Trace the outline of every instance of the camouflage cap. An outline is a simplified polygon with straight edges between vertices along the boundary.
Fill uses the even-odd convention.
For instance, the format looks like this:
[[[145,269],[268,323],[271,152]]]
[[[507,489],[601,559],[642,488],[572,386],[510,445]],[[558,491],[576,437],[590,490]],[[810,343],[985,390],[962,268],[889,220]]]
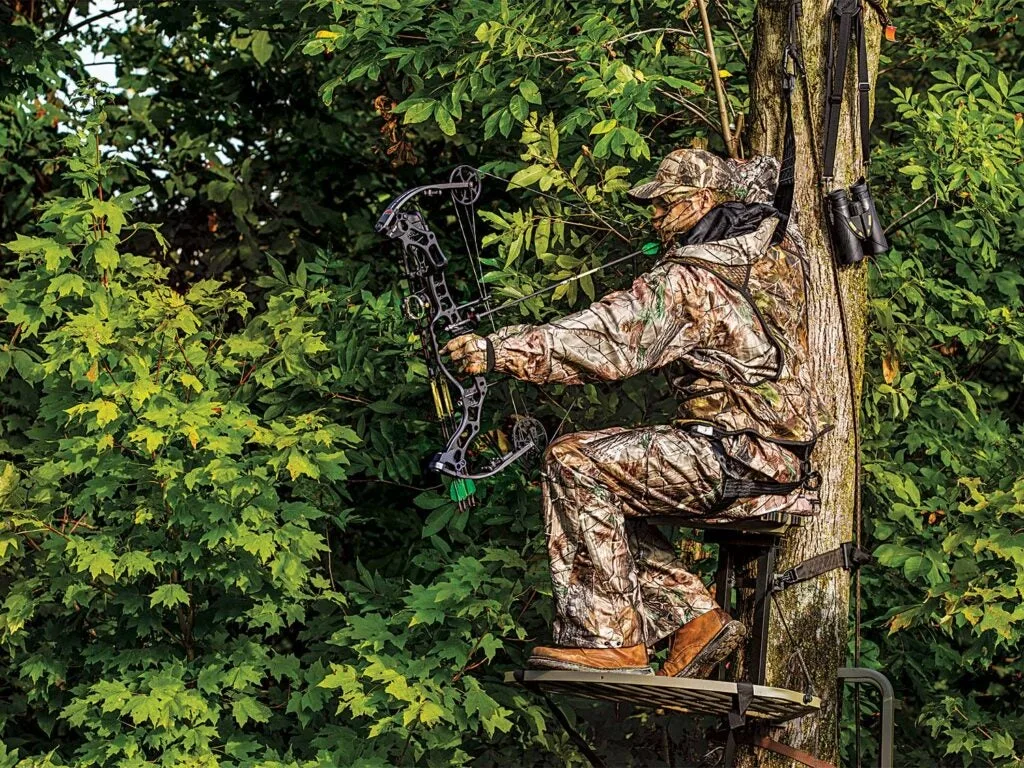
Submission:
[[[654,179],[631,189],[628,194],[636,200],[645,200],[667,196],[677,191],[696,188],[705,188],[720,191],[730,198],[750,202],[770,202],[774,196],[779,168],[778,162],[771,156],[759,156],[747,161],[734,160],[722,158],[706,150],[685,148],[674,150],[660,164]]]

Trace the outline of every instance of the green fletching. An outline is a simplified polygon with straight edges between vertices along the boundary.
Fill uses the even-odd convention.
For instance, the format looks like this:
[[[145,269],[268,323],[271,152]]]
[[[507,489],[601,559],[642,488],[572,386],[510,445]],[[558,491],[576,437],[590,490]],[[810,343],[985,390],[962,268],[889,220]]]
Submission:
[[[458,479],[453,481],[449,487],[449,495],[451,500],[455,502],[461,502],[465,497],[465,491],[461,480]]]
[[[648,242],[642,246],[641,250],[645,255],[652,256],[657,255],[659,252],[661,247],[659,243],[655,242]]]
[[[464,501],[476,492],[476,487],[473,479],[454,479],[449,487],[449,495],[452,501],[459,502]]]

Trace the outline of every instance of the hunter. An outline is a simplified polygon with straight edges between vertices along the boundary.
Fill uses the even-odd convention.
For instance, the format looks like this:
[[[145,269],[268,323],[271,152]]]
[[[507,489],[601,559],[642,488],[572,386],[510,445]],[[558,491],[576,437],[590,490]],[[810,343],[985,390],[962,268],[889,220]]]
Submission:
[[[704,150],[679,149],[666,156],[654,179],[629,191],[631,198],[653,205],[653,226],[665,245],[663,258],[628,289],[612,293],[583,310],[545,324],[509,326],[487,337],[467,334],[451,340],[444,349],[463,374],[497,371],[538,385],[620,380],[646,371],[663,370],[680,405],[675,423],[631,428],[616,427],[561,436],[546,449],[542,472],[543,506],[555,606],[552,647],[535,647],[528,663],[535,668],[653,674],[648,652],[660,639],[670,638],[669,654],[658,675],[705,677],[742,642],[746,628],[723,611],[699,578],[687,570],[669,541],[647,519],[656,515],[726,522],[781,511],[809,516],[817,511],[810,451],[829,421],[812,384],[808,361],[807,295],[809,276],[802,239],[792,219],[787,227],[772,204],[779,168],[773,157],[729,161]]]

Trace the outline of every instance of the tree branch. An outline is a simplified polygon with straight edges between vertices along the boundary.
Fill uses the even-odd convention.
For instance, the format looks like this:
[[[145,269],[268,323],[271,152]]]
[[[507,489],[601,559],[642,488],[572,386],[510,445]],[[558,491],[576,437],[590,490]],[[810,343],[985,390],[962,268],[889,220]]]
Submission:
[[[46,42],[54,42],[60,39],[63,35],[72,33],[90,24],[95,21],[115,15],[118,13],[128,10],[128,6],[119,6],[112,9],[92,16],[70,27],[60,29],[49,38]],[[71,1],[71,8],[75,4]]]
[[[58,39],[62,34],[68,23],[70,16],[73,11],[75,4],[75,0],[67,0],[67,5],[62,15],[62,17],[56,28],[52,39]]]

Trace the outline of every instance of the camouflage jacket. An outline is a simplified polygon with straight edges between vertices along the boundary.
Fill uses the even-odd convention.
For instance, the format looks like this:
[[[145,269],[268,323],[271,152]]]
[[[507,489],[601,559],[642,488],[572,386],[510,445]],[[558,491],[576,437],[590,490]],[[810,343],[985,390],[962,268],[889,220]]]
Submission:
[[[680,404],[679,420],[711,422],[727,432],[750,430],[765,438],[786,443],[811,444],[831,422],[815,391],[808,366],[806,307],[807,274],[801,249],[788,240],[781,246],[769,246],[778,218],[766,218],[755,231],[735,237],[671,249],[652,270],[635,280],[629,290],[613,292],[584,310],[540,326],[508,326],[489,337],[495,348],[496,369],[532,383],[581,383],[587,380],[618,380],[647,370],[665,369]]]

